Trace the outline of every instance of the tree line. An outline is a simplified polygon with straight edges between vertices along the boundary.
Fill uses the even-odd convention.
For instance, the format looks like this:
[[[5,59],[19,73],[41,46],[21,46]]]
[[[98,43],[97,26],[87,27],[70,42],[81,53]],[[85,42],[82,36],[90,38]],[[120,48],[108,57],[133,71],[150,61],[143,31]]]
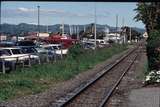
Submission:
[[[160,70],[160,2],[139,2],[136,9],[134,9],[136,12],[137,13],[135,17],[133,18],[137,21],[142,21],[145,25],[145,27],[149,37],[148,36],[147,43],[147,49],[148,63],[150,72],[152,70]]]

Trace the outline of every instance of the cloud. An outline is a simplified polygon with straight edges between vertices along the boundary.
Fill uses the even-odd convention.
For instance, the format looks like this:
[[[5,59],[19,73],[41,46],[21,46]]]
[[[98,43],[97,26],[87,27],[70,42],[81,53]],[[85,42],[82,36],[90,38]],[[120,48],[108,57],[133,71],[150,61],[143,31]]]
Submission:
[[[45,9],[41,9],[41,12],[54,13],[64,13],[66,11],[62,10],[57,10],[55,9],[56,10],[51,9],[53,10]]]
[[[94,18],[95,16],[95,14],[93,13],[68,13],[68,16],[78,18]],[[109,14],[103,13],[98,13],[96,14],[97,18],[104,18],[109,17]]]
[[[18,11],[23,12],[34,12],[35,10],[22,7],[21,7],[17,9]]]
[[[69,19],[77,19],[81,18],[86,19],[91,19],[95,17],[94,12],[95,11],[78,12],[80,13],[76,12],[72,12],[71,10],[69,11],[65,11],[62,9],[41,9],[40,7],[40,16],[42,20],[45,19],[50,19],[54,17],[58,18],[62,18],[63,17]],[[37,10],[36,8],[34,9],[22,7],[18,7],[20,8],[12,9],[3,9],[2,12],[2,17],[4,18],[8,18],[10,19],[14,18],[21,19],[25,19],[23,20],[30,18],[28,19],[32,20],[30,19],[35,20],[37,19]],[[97,18],[105,18],[109,16],[110,14],[103,10],[104,11],[100,10],[102,11],[97,10]]]
[[[43,13],[41,14],[46,13],[64,13],[64,10],[60,10],[59,8],[59,10],[53,9],[40,9],[40,13]],[[37,12],[39,10],[35,9],[32,9],[21,7],[17,9],[18,11],[23,12]]]

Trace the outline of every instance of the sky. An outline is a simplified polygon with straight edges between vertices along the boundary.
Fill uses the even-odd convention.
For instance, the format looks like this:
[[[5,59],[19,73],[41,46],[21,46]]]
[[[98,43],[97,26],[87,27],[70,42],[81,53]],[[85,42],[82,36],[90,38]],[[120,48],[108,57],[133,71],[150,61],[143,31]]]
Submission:
[[[135,27],[144,28],[144,24],[141,22],[136,22],[133,19],[137,12],[133,11],[136,7],[136,2],[31,2],[33,1],[26,2],[14,1],[10,2],[4,1],[2,2],[1,3],[1,22],[3,23],[16,24],[22,23],[37,24],[38,22],[38,10],[37,6],[40,6],[40,24],[42,25],[46,25],[63,24],[61,23],[70,24],[78,24],[80,25],[92,23],[95,21],[95,9],[96,11],[96,20],[97,24],[107,24],[111,26],[116,26],[116,15],[118,15],[118,27],[122,26],[123,21],[122,21],[124,18],[124,25],[132,27]]]

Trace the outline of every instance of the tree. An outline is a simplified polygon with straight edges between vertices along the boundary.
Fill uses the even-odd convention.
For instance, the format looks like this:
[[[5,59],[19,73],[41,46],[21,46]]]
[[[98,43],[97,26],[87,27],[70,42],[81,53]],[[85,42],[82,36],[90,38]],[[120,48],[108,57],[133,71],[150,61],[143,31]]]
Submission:
[[[159,29],[160,27],[160,18],[159,20],[160,16],[160,2],[146,2],[148,3],[144,2],[140,2],[137,4],[137,8],[135,9],[134,9],[137,13],[137,15],[133,18],[137,21],[141,21],[145,24],[146,30],[148,33],[149,34],[152,30]]]
[[[141,33],[140,33],[132,28],[131,29],[131,39],[133,40],[137,39],[135,38],[140,38]],[[125,34],[127,35],[127,40],[129,40],[130,38],[130,27],[126,26],[125,26],[121,28],[124,32],[125,30]],[[121,33],[123,33],[122,31]]]

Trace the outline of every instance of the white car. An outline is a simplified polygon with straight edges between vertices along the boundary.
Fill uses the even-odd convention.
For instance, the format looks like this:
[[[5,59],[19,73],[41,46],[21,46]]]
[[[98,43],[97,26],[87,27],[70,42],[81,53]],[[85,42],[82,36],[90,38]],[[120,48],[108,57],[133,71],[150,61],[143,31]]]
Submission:
[[[40,45],[44,48],[52,48],[55,52],[56,54],[61,55],[61,54],[66,55],[68,53],[68,49],[63,49],[61,48],[61,44],[50,44],[46,45]]]
[[[0,55],[1,60],[2,58],[6,61],[18,61],[16,60],[20,61],[24,61],[30,59],[28,58],[35,59],[39,59],[39,56],[35,55],[25,54],[22,52],[20,48],[8,47],[10,48],[1,48],[0,50],[4,52],[4,53],[8,53],[1,56]]]

